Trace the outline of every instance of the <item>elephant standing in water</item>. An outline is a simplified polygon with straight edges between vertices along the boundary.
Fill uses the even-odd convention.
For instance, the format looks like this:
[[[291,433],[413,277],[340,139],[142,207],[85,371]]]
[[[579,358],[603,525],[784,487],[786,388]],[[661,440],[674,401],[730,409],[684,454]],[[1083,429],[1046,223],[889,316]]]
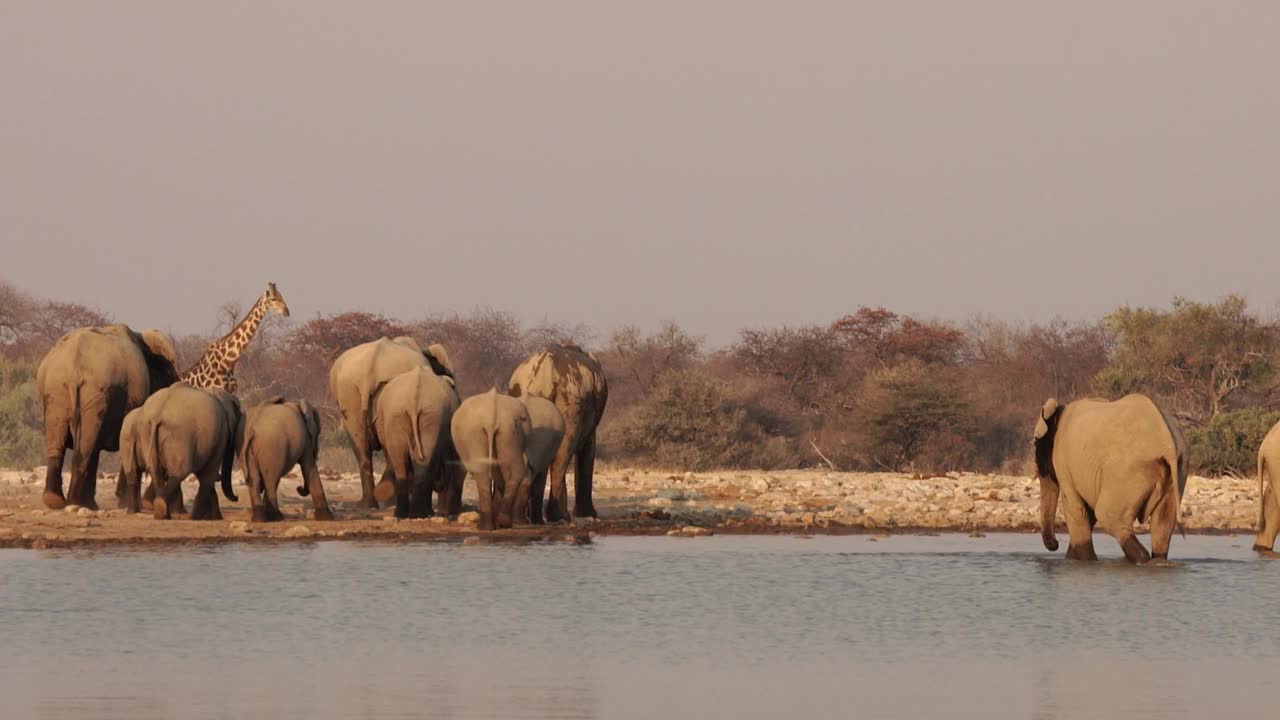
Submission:
[[[378,508],[373,476],[372,453],[381,448],[372,426],[372,398],[380,387],[401,373],[420,367],[429,367],[435,374],[452,378],[454,373],[445,349],[439,345],[433,345],[424,352],[413,338],[401,336],[394,339],[383,338],[356,346],[342,353],[335,361],[330,371],[330,392],[341,412],[344,426],[351,438],[360,470],[362,486],[361,507]]]
[[[119,450],[121,423],[130,411],[141,406],[151,394],[174,383],[178,376],[172,342],[160,332],[151,330],[139,334],[123,324],[77,329],[62,337],[41,361],[37,371],[37,390],[43,404],[47,470],[42,501],[47,508],[58,509],[69,503],[96,509],[96,479],[100,452]],[[63,493],[62,470],[66,449],[73,449],[70,484],[67,494]]]
[[[1042,538],[1046,548],[1052,551],[1059,547],[1053,530],[1060,493],[1070,538],[1067,558],[1097,560],[1092,541],[1093,526],[1098,523],[1119,542],[1128,561],[1139,564],[1153,558],[1166,559],[1188,473],[1188,460],[1184,438],[1167,414],[1146,396],[1132,394],[1113,402],[1080,399],[1065,406],[1050,398],[1042,408],[1035,430],[1036,469],[1041,483]],[[1150,522],[1152,549],[1150,555],[1134,535],[1134,521]]]
[[[169,519],[174,495],[181,492],[181,483],[190,475],[197,475],[199,487],[191,515],[192,520],[222,520],[214,487],[220,479],[224,497],[233,501],[238,499],[232,489],[231,473],[238,445],[242,416],[238,400],[227,391],[197,389],[181,383],[156,392],[137,412],[139,417],[130,423],[135,429],[122,445],[122,474],[127,476],[127,510],[138,512],[141,506],[139,465],[150,473],[156,486],[153,510],[156,519]],[[142,463],[131,466],[130,459],[142,458]]]
[[[607,402],[608,394],[606,378],[598,359],[574,345],[553,345],[529,358],[514,371],[509,382],[509,393],[515,397],[535,396],[551,400],[561,412],[565,422],[564,437],[549,469],[551,489],[545,512],[546,521],[553,522],[570,519],[565,478],[571,461],[575,461],[574,515],[596,517],[597,513],[592,500],[592,481],[597,443],[596,432]],[[540,474],[531,481],[530,520],[535,523],[543,522],[543,496],[547,481],[546,474]]]
[[[245,414],[240,449],[241,465],[249,491],[252,508],[252,518],[255,522],[283,520],[279,509],[278,488],[281,478],[296,466],[301,466],[304,484],[297,486],[298,495],[312,497],[315,520],[332,520],[333,516],[327,501],[317,464],[322,422],[319,413],[308,401],[288,402],[277,400],[250,408]]]
[[[1259,551],[1271,551],[1274,547],[1277,535],[1280,534],[1280,498],[1272,480],[1273,472],[1280,471],[1280,423],[1276,423],[1268,432],[1259,448],[1257,466],[1259,489],[1258,532],[1253,549]]]
[[[479,498],[480,530],[512,527],[517,500],[528,495],[523,486],[529,482],[527,443],[532,428],[526,405],[517,399],[492,390],[485,394],[473,396],[464,401],[453,415],[451,429],[453,443],[469,475],[475,479]]]
[[[464,473],[455,461],[451,436],[451,422],[460,402],[452,378],[439,376],[426,367],[419,367],[396,376],[374,393],[373,403],[374,433],[386,456],[386,476],[395,485],[395,517],[427,517],[433,514],[431,493],[435,490],[440,493],[440,508],[443,513],[456,514],[460,505]]]

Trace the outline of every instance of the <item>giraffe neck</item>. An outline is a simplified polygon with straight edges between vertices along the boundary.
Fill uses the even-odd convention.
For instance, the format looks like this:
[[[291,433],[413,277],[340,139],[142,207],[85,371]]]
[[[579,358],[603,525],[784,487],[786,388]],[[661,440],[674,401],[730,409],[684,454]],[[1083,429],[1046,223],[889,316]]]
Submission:
[[[215,372],[225,375],[230,374],[242,353],[254,336],[266,315],[268,310],[268,298],[265,294],[255,304],[241,321],[225,336],[211,345],[206,354],[206,359],[210,361]]]

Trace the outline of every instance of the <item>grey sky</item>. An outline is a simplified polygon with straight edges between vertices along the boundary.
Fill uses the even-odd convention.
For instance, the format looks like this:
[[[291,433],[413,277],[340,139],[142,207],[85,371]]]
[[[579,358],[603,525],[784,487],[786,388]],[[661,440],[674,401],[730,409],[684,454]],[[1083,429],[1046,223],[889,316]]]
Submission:
[[[529,320],[581,321],[602,328],[674,318],[719,344],[744,325],[826,322],[865,303],[958,320],[977,310],[1012,319],[1093,316],[1122,303],[1165,304],[1175,293],[1208,300],[1236,290],[1268,310],[1280,299],[1280,3],[937,1],[726,2],[60,2],[0,2],[0,277],[38,294],[92,303],[137,326],[209,330],[224,300],[250,301],[275,279],[298,317],[358,307],[403,316],[492,304]]]

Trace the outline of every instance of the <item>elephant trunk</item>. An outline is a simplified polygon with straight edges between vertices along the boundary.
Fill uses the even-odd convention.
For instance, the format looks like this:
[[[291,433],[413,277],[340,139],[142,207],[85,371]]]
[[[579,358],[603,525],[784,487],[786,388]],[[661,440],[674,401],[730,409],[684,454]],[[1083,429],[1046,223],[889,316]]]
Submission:
[[[1056,516],[1060,490],[1058,481],[1051,475],[1040,475],[1041,493],[1040,503],[1043,545],[1050,551],[1056,551],[1060,545],[1055,534]]]

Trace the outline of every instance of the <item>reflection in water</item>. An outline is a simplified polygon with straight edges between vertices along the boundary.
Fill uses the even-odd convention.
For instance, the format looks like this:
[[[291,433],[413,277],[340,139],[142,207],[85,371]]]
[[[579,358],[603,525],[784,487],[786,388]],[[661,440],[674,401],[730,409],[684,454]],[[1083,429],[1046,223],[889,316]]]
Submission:
[[[1130,718],[1257,713],[1275,691],[1267,669],[1280,652],[1272,627],[1274,598],[1280,595],[1280,563],[1258,558],[1232,538],[1187,538],[1174,547],[1183,562],[1171,568],[1133,568],[1114,551],[1100,563],[1071,563],[1038,550],[1039,536],[889,538],[873,544],[857,536],[840,538],[606,539],[592,546],[355,545],[345,543],[103,551],[0,551],[0,682],[6,718],[421,718],[649,718],[659,714],[748,717],[807,716],[1011,718]]]

